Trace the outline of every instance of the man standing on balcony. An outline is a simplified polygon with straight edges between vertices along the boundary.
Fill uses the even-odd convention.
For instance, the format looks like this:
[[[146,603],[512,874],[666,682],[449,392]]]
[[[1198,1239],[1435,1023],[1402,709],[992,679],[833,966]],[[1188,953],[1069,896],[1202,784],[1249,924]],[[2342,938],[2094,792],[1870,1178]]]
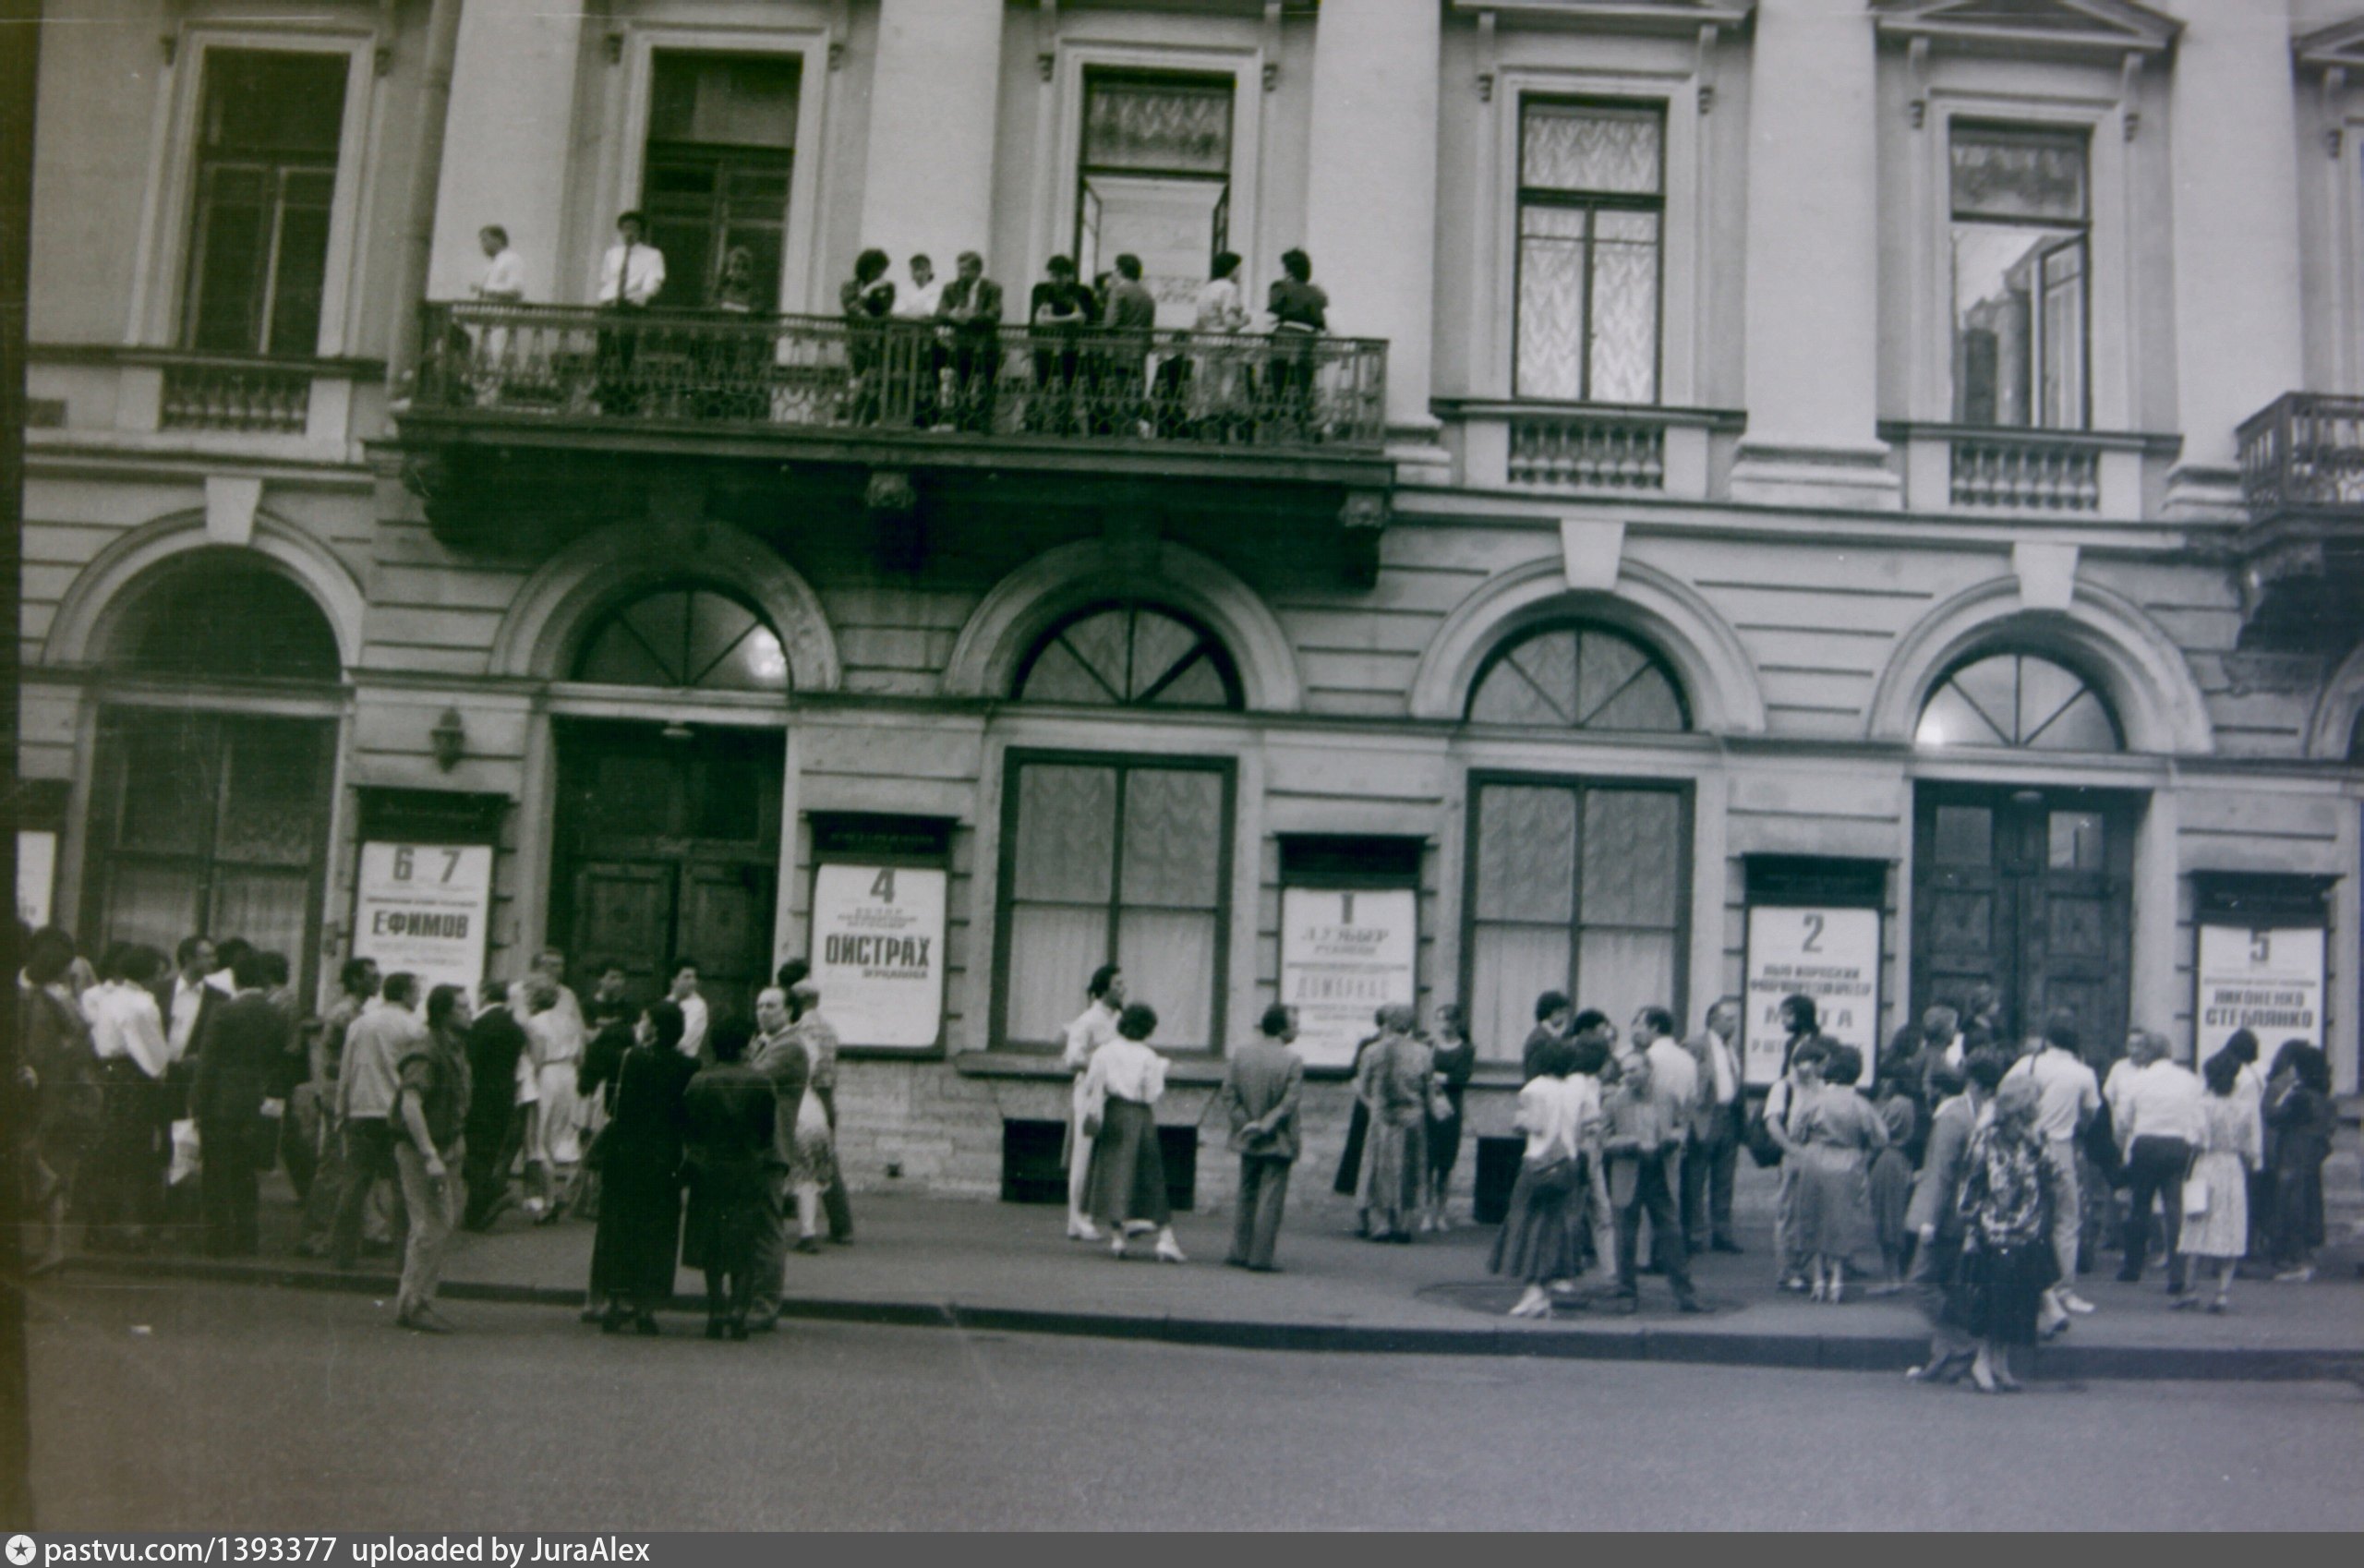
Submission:
[[[1115,258],[1116,277],[1107,293],[1106,323],[1113,336],[1107,350],[1108,384],[1104,414],[1116,434],[1149,433],[1143,419],[1145,411],[1138,395],[1144,390],[1145,368],[1156,320],[1156,297],[1142,280],[1142,264],[1137,256],[1127,252]]]
[[[470,374],[480,407],[498,404],[507,368],[507,353],[511,338],[509,327],[486,320],[473,341],[455,326],[449,335],[449,349],[471,359]],[[491,224],[479,230],[479,245],[488,262],[483,277],[473,288],[474,296],[484,305],[497,308],[523,304],[525,292],[525,267],[502,225]]]
[[[924,429],[936,427],[941,416],[940,384],[947,357],[935,327],[946,284],[935,275],[931,257],[916,253],[909,259],[909,286],[896,291],[894,316],[899,332],[908,333],[915,380],[913,426]]]
[[[975,251],[963,251],[956,260],[956,277],[944,287],[937,309],[938,318],[950,326],[954,389],[960,428],[978,433],[991,429],[994,396],[1000,361],[999,330],[1004,308],[1002,285],[984,276],[983,258]]]
[[[646,240],[646,218],[635,210],[621,213],[617,220],[617,242],[605,252],[597,302],[602,309],[631,316],[646,310],[666,284],[666,270],[663,253]],[[637,323],[625,323],[599,334],[599,401],[602,413],[615,415],[637,412],[638,393],[629,383],[639,334]]]

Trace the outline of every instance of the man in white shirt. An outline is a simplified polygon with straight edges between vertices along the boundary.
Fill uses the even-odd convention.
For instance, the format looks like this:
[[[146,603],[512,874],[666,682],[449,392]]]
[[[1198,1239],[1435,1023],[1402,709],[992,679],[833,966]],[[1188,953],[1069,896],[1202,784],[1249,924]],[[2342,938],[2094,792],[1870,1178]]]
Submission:
[[[1731,1236],[1732,1193],[1743,1129],[1741,1069],[1734,1045],[1741,1016],[1738,999],[1726,997],[1709,1007],[1703,1029],[1687,1043],[1699,1089],[1690,1123],[1690,1131],[1682,1171],[1682,1212],[1688,1250],[1695,1254],[1706,1249],[1735,1254],[1741,1251]]]
[[[1093,1053],[1116,1036],[1116,1026],[1125,1002],[1125,983],[1119,966],[1106,963],[1094,972],[1088,987],[1088,1007],[1067,1027],[1061,1064],[1073,1075],[1069,1150],[1067,1236],[1072,1239],[1098,1241],[1101,1235],[1083,1210],[1093,1139],[1083,1131],[1086,1113],[1084,1080]]]
[[[1699,1098],[1700,1076],[1692,1054],[1675,1038],[1676,1022],[1669,1009],[1650,1005],[1638,1010],[1631,1024],[1634,1049],[1648,1062],[1651,1094],[1679,1140],[1666,1155],[1663,1171],[1669,1201],[1667,1205],[1680,1225],[1682,1213],[1678,1200],[1683,1187],[1685,1152]],[[1692,1250],[1686,1236],[1674,1236],[1668,1240],[1687,1256]],[[1654,1216],[1651,1221],[1654,1233],[1658,1221]]]
[[[521,258],[512,247],[506,229],[495,223],[479,230],[480,247],[488,259],[487,269],[473,291],[476,298],[491,304],[516,304],[524,302],[525,292],[525,268]]]
[[[678,964],[669,995],[683,1014],[685,1029],[679,1049],[683,1055],[696,1059],[706,1040],[709,1026],[709,1007],[698,989],[700,975],[696,963],[685,961]]]
[[[2081,1224],[2081,1192],[2078,1164],[2077,1139],[2102,1104],[2094,1072],[2077,1055],[2079,1037],[2075,1014],[2058,1007],[2047,1017],[2039,1049],[2015,1062],[2006,1079],[2031,1079],[2040,1092],[2035,1128],[2056,1157],[2064,1188],[2054,1219],[2053,1240],[2060,1280],[2046,1295],[2056,1309],[2082,1315],[2095,1308],[2074,1290]],[[2057,1310],[2046,1315],[2056,1320]]]
[[[647,310],[665,286],[666,270],[663,253],[647,241],[645,216],[634,210],[619,215],[616,242],[604,253],[596,303],[603,309],[627,316]],[[630,380],[640,332],[636,324],[625,323],[599,334],[599,402],[602,412],[612,415],[633,414],[639,410],[639,392]]]
[[[392,1121],[399,1093],[399,1065],[427,1036],[427,1027],[415,1014],[420,989],[416,974],[400,971],[385,976],[379,996],[368,1002],[348,1030],[336,1091],[335,1113],[343,1134],[348,1179],[332,1223],[330,1248],[334,1267],[348,1271],[358,1265],[364,1216],[373,1188],[396,1176]]]
[[[909,283],[896,287],[893,318],[899,329],[914,340],[911,353],[913,378],[913,425],[921,428],[934,428],[944,420],[941,380],[950,356],[936,323],[947,282],[935,274],[932,260],[926,254],[914,254],[909,260]]]
[[[108,1250],[135,1244],[158,1216],[165,1174],[161,1097],[170,1057],[153,983],[166,971],[163,955],[151,948],[119,947],[108,954],[105,978],[79,996],[102,1086],[102,1124],[82,1189],[90,1247]]]
[[[176,971],[167,995],[160,998],[165,1013],[169,1065],[184,1062],[201,1043],[201,1028],[211,1007],[222,994],[220,987],[208,983],[218,966],[215,946],[206,938],[194,935],[184,939],[175,950]]]
[[[2137,1031],[2129,1039],[2129,1060],[2136,1065],[2123,1080],[2118,1101],[2113,1106],[2114,1126],[2129,1189],[2120,1283],[2139,1283],[2148,1249],[2151,1209],[2155,1199],[2160,1204],[2168,1259],[2168,1294],[2180,1296],[2186,1288],[2186,1265],[2179,1249],[2184,1176],[2204,1136],[2201,1082],[2194,1073],[2169,1059],[2165,1038],[2152,1031]]]

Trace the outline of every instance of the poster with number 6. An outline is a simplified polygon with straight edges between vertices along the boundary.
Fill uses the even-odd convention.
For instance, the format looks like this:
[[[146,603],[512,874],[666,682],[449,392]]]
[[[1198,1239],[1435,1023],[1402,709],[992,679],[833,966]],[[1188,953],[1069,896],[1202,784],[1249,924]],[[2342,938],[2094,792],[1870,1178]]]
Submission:
[[[813,897],[811,966],[824,1012],[846,1046],[930,1050],[940,1043],[946,971],[944,955],[947,874],[942,868],[826,862],[816,869]]]
[[[418,976],[422,999],[435,985],[463,985],[473,1006],[483,975],[492,889],[492,850],[489,846],[367,841],[361,846],[356,889],[353,956],[375,959],[382,975],[406,971]]]

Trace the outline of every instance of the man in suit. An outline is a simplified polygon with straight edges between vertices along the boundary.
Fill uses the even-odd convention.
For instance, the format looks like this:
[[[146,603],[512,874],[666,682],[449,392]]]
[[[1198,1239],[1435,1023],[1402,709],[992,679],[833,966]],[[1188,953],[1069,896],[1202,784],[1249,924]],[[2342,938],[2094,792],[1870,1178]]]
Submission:
[[[1262,1038],[1231,1055],[1217,1098],[1230,1127],[1230,1147],[1241,1159],[1235,1233],[1227,1263],[1258,1272],[1277,1272],[1273,1255],[1293,1163],[1301,1149],[1297,1119],[1303,1079],[1303,1061],[1292,1045],[1297,1032],[1294,1012],[1277,1003],[1267,1009],[1261,1022]]]
[[[1690,1121],[1681,1182],[1683,1225],[1687,1251],[1695,1255],[1706,1249],[1735,1254],[1742,1250],[1732,1237],[1732,1200],[1737,1160],[1743,1135],[1742,1077],[1735,1042],[1742,1012],[1738,999],[1726,996],[1709,1007],[1703,1029],[1687,1043],[1699,1085]]]
[[[1684,1130],[1670,1116],[1654,1086],[1648,1055],[1637,1052],[1628,1058],[1621,1083],[1605,1096],[1601,1149],[1610,1204],[1615,1219],[1617,1273],[1616,1298],[1622,1309],[1631,1312],[1639,1304],[1636,1251],[1641,1222],[1646,1214],[1652,1228],[1656,1268],[1666,1275],[1680,1311],[1690,1313],[1704,1310],[1694,1291],[1676,1214],[1672,1182],[1673,1167],[1679,1162]]]
[[[991,429],[1000,358],[999,331],[1004,310],[1004,293],[1001,284],[984,276],[983,257],[975,251],[964,251],[956,259],[957,276],[942,289],[937,307],[937,318],[949,326],[954,393],[961,429],[982,432]]]
[[[247,951],[234,964],[235,995],[212,1013],[205,1043],[191,1077],[190,1108],[199,1128],[201,1166],[199,1192],[206,1254],[214,1257],[248,1256],[259,1250],[257,1176],[270,1150],[264,1135],[263,1105],[283,1069],[292,1032],[286,1016],[269,998],[267,955]]]
[[[749,1324],[756,1333],[776,1329],[785,1288],[786,1218],[794,1153],[796,1117],[810,1080],[810,1062],[794,1029],[786,990],[775,985],[762,990],[756,1000],[757,1034],[746,1052],[747,1067],[771,1087],[776,1100],[772,1136],[765,1163],[766,1205],[762,1210],[753,1259]]]
[[[202,1212],[193,1183],[173,1176],[174,1125],[191,1118],[190,1087],[216,1011],[230,999],[217,973],[222,967],[216,944],[200,935],[185,937],[175,948],[174,974],[160,983],[155,993],[165,1027],[168,1064],[158,1105],[163,1121],[159,1135],[168,1161],[163,1213],[167,1231],[187,1234],[187,1227],[202,1227]]]
[[[501,1212],[514,1201],[509,1187],[509,1171],[525,1139],[525,1115],[518,1097],[519,1064],[528,1046],[525,1032],[508,1006],[509,983],[489,978],[480,984],[480,1007],[468,1026],[467,1043],[471,1084],[463,1160],[465,1202],[461,1225],[469,1231],[487,1231]]]

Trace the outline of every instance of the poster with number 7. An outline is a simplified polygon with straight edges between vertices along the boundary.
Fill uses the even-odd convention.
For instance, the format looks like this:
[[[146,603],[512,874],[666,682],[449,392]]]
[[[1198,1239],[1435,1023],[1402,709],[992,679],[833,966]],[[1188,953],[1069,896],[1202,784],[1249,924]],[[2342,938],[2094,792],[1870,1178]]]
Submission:
[[[375,959],[382,975],[404,971],[419,976],[422,997],[437,984],[464,986],[472,1004],[483,975],[492,887],[492,850],[489,846],[372,841],[361,845],[356,887],[353,956]]]

